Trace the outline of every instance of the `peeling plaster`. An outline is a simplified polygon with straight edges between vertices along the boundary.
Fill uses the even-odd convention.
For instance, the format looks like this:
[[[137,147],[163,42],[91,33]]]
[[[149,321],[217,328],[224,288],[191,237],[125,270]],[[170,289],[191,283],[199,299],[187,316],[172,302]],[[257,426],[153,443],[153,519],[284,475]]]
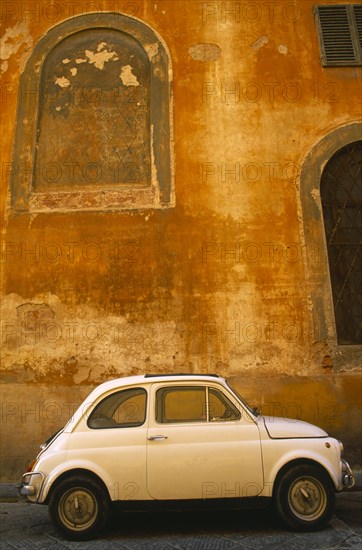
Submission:
[[[107,44],[104,42],[102,42],[98,45],[96,53],[89,50],[85,50],[85,53],[88,59],[90,64],[94,64],[95,67],[103,71],[105,63],[111,60],[115,61],[119,59],[115,51],[108,51],[104,49]]]
[[[269,37],[265,35],[261,35],[252,45],[252,47],[254,50],[258,50],[261,48],[269,42]]]
[[[73,67],[73,68],[70,69],[71,74],[72,76],[76,76],[76,75],[78,71],[78,69]]]
[[[17,317],[23,322],[25,326],[24,328],[29,331],[32,330],[36,330],[40,323],[51,322],[55,317],[55,313],[52,308],[48,304],[44,303],[34,303],[28,302],[18,305],[16,308]]]
[[[315,188],[311,190],[311,194],[314,200],[319,204],[320,198],[320,190],[317,188]]]
[[[25,45],[25,52],[20,57],[18,63],[20,69],[22,69],[31,53],[33,42],[33,40],[30,34],[27,22],[23,21],[18,23],[14,26],[7,29],[0,41],[0,58],[2,62],[1,65],[1,73],[7,72],[8,66],[8,61],[10,57],[18,52],[22,45]]]
[[[97,50],[99,52],[101,51],[104,50],[107,45],[107,43],[106,42],[102,42],[98,45]]]
[[[66,306],[55,294],[39,294],[30,301],[23,299],[19,294],[9,294],[3,298],[2,310],[8,322],[3,349],[3,364],[0,373],[5,382],[10,381],[15,377],[17,381],[30,382],[54,381],[68,385],[92,383],[98,384],[108,376],[116,377],[135,373],[150,357],[155,370],[162,370],[173,367],[175,351],[182,348],[182,336],[178,332],[176,323],[172,320],[160,322],[156,321],[150,324],[135,323],[123,315],[116,316],[106,315],[89,305],[80,305],[75,308]],[[145,347],[139,348],[143,342]]]
[[[279,53],[281,53],[283,55],[287,55],[288,51],[288,48],[284,45],[279,45],[278,49]]]
[[[152,60],[158,53],[159,48],[159,44],[156,42],[152,44],[145,44],[144,48],[150,60],[152,61]]]
[[[126,86],[139,86],[139,83],[136,76],[132,73],[132,68],[130,65],[126,65],[121,68],[121,70],[120,77],[122,81],[122,83]]]
[[[203,44],[199,44],[191,46],[188,51],[190,55],[194,60],[206,62],[215,61],[221,57],[222,50],[218,45],[205,43]]]
[[[70,85],[70,80],[64,77],[60,77],[56,79],[55,82],[57,85],[63,88],[69,87]]]

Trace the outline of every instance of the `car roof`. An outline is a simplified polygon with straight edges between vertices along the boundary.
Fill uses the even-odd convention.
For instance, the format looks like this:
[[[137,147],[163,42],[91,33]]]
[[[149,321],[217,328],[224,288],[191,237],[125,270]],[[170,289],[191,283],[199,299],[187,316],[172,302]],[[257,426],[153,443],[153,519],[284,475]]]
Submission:
[[[77,423],[97,399],[103,394],[114,389],[118,389],[135,385],[148,385],[160,382],[173,382],[183,380],[190,382],[198,381],[207,382],[213,382],[218,381],[225,385],[225,379],[215,374],[175,373],[177,374],[144,374],[118,378],[107,381],[95,387],[91,393],[86,398],[74,414],[65,427],[66,432],[73,430]]]
[[[130,385],[138,385],[143,383],[162,382],[168,382],[180,380],[197,381],[203,380],[204,381],[213,381],[218,380],[224,382],[223,378],[216,374],[206,374],[184,373],[177,373],[173,374],[144,374],[118,378],[107,381],[97,386],[90,395],[95,397],[109,390],[117,388],[126,387]]]

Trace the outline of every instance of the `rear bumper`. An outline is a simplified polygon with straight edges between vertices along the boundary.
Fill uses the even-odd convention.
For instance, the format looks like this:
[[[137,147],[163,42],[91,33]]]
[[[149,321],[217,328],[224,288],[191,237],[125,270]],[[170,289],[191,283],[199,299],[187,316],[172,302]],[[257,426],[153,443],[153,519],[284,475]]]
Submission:
[[[342,490],[352,488],[355,484],[355,478],[353,474],[352,470],[346,460],[342,459]]]
[[[45,477],[42,472],[27,472],[22,476],[22,480],[18,487],[19,494],[24,500],[35,503],[39,501],[43,486]]]

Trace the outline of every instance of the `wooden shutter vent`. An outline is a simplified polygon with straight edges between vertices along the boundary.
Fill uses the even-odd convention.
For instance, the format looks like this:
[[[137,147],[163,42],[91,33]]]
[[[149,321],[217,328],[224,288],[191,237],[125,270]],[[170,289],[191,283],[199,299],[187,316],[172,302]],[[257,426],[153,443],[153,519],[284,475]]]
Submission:
[[[319,37],[322,61],[324,66],[355,66],[362,65],[362,5],[325,5],[316,7],[315,14]]]

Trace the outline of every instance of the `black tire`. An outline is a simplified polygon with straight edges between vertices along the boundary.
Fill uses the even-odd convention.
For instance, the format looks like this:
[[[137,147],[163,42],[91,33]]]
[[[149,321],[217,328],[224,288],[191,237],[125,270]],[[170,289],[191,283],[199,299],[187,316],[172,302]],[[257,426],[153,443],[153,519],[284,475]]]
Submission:
[[[49,514],[55,528],[67,539],[80,541],[92,539],[104,526],[110,514],[110,499],[106,491],[102,485],[94,479],[83,476],[73,476],[63,480],[55,488],[51,495],[49,503]]]
[[[278,482],[275,492],[274,497],[276,508],[279,515],[285,524],[295,530],[302,531],[314,531],[319,529],[326,525],[330,520],[334,512],[335,502],[335,492],[333,484],[328,474],[320,468],[316,466],[306,464],[292,467],[284,473]]]

